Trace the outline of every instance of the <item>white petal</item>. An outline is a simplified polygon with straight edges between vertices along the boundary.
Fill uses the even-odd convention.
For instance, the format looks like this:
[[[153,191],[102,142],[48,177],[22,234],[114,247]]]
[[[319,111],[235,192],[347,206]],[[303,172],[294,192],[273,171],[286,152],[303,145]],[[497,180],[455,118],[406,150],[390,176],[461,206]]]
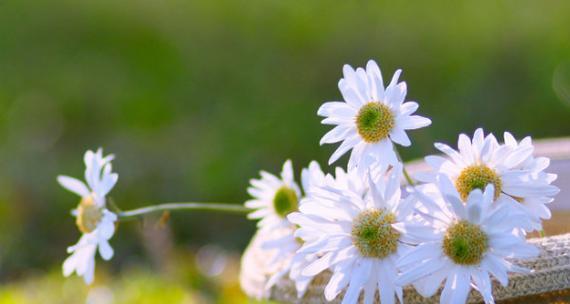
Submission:
[[[380,302],[383,304],[391,304],[395,303],[395,290],[394,281],[397,277],[397,272],[386,261],[380,264],[379,274],[378,272],[379,278],[378,286],[380,297]]]
[[[506,287],[508,283],[508,275],[506,267],[502,259],[493,254],[487,254],[481,263],[481,267],[486,270],[490,273],[499,281],[502,286]]]
[[[470,277],[468,271],[458,271],[455,275],[454,289],[451,298],[451,303],[466,303],[469,294],[470,288]],[[462,269],[459,266],[458,269]]]
[[[327,144],[335,143],[340,141],[344,139],[350,135],[356,135],[354,128],[343,125],[339,125],[334,128],[325,134],[321,139],[319,143],[320,145]]]
[[[560,190],[558,187],[551,185],[531,183],[519,183],[515,184],[509,183],[508,185],[506,182],[502,189],[506,193],[512,196],[520,197],[539,196],[547,196],[551,197],[556,195]]]
[[[360,137],[356,135],[353,136],[348,138],[344,140],[342,144],[339,147],[332,155],[329,160],[329,165],[330,165],[336,161],[343,155],[348,151],[354,147],[360,140]]]
[[[432,167],[432,168],[437,170],[438,169],[442,166],[441,165],[447,161],[446,159],[440,156],[430,155],[432,156],[427,156],[424,158],[426,163]]]
[[[366,102],[360,94],[359,90],[355,86],[351,85],[347,79],[341,79],[338,84],[339,89],[343,97],[347,104],[354,108],[358,109]]]
[[[356,114],[356,110],[346,103],[344,102],[325,102],[318,110],[317,114],[324,117],[333,116],[353,116]]]
[[[400,115],[405,116],[407,116],[413,113],[417,110],[419,106],[418,103],[409,101],[411,102],[406,102],[401,105],[400,110]]]
[[[64,261],[63,266],[63,273],[65,277],[68,277],[69,276],[75,271],[76,265],[77,260],[75,255],[73,254],[72,254]]]
[[[397,284],[401,286],[407,285],[427,276],[429,276],[439,271],[445,267],[447,263],[441,259],[431,259],[433,260],[428,260],[421,264],[418,264],[418,266],[403,273],[397,280]]]
[[[95,264],[96,263],[94,259],[91,259],[87,264],[87,269],[86,269],[84,274],[83,275],[84,280],[87,285],[89,285],[93,282],[94,278]]]
[[[403,146],[407,147],[411,145],[411,142],[405,131],[403,129],[396,127],[390,133],[390,139],[395,142]]]
[[[324,294],[327,301],[331,301],[347,286],[350,281],[350,274],[353,263],[349,263],[348,267],[340,267],[336,268],[331,278],[325,288]]]
[[[484,132],[482,128],[478,128],[474,133],[472,140],[472,143],[476,150],[480,150],[482,148],[484,140]]]
[[[494,304],[494,302],[492,294],[492,287],[489,275],[487,272],[480,270],[474,273],[472,277],[474,282],[475,286],[482,296],[485,302],[485,303],[489,304],[493,303]]]
[[[419,243],[435,241],[438,241],[442,239],[441,233],[436,232],[433,228],[429,226],[416,223],[407,223],[401,222],[399,223],[392,224],[392,227],[401,233],[403,237],[410,241],[414,241]]]
[[[476,161],[473,151],[472,147],[471,142],[468,137],[464,134],[460,134],[459,136],[458,143],[458,147],[459,151],[463,157],[468,163],[472,163]]]
[[[298,254],[303,253],[312,253],[333,251],[340,250],[352,244],[351,238],[344,236],[328,237],[328,236],[318,241],[307,243],[300,249],[297,252]]]
[[[447,145],[440,143],[435,143],[434,145],[436,149],[437,149],[451,157],[453,161],[457,164],[462,166],[466,166],[468,165],[463,159],[461,155],[456,151]]]
[[[441,254],[441,243],[435,242],[430,242],[428,243],[424,243],[415,247],[398,259],[397,264],[399,268],[403,268],[411,266],[414,264],[420,264],[429,259],[438,258]]]
[[[369,60],[367,63],[366,68],[369,79],[370,85],[374,93],[375,97],[379,100],[384,100],[384,87],[383,80],[380,69],[377,64],[374,60]]]
[[[343,299],[342,304],[355,304],[360,294],[361,289],[363,285],[368,279],[370,274],[371,262],[366,259],[361,260],[359,265],[356,265],[355,269],[351,275],[351,280],[349,286],[345,295]]]
[[[109,193],[116,184],[118,180],[118,174],[114,173],[106,175],[105,175],[101,181],[98,185],[97,193],[100,197],[104,197],[105,196]]]
[[[99,253],[104,260],[110,260],[113,256],[114,251],[113,250],[108,241],[103,241],[99,243]]]
[[[438,290],[441,286],[443,280],[447,277],[449,273],[446,268],[442,270],[431,275],[415,283],[414,286],[420,295],[427,298],[432,297]]]
[[[416,115],[412,115],[410,116],[405,116],[401,118],[398,122],[398,127],[402,128],[403,129],[417,129],[425,127],[430,125],[431,124],[431,120],[427,118],[420,116]]]
[[[75,193],[82,197],[90,196],[90,192],[85,184],[81,181],[77,179],[71,177],[65,176],[58,176],[57,179],[61,186],[65,188],[70,191]]]
[[[281,174],[282,180],[287,183],[294,183],[294,176],[292,164],[291,160],[286,160],[283,166]]]
[[[530,157],[531,157],[534,150],[535,149],[531,146],[532,147],[521,147],[517,149],[508,155],[502,164],[508,168],[513,168],[519,165]]]
[[[331,266],[331,261],[333,257],[333,252],[329,252],[324,255],[310,264],[302,270],[302,275],[309,276],[314,276],[327,269]]]

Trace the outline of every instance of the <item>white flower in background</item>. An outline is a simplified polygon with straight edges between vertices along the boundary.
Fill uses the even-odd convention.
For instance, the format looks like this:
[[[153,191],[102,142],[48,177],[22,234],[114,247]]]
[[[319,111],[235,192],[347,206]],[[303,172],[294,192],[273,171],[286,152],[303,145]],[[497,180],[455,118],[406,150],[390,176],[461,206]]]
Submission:
[[[550,164],[550,159],[546,157],[533,157],[532,154],[525,160],[521,164],[518,168],[529,173],[525,176],[525,180],[539,190],[541,187],[543,191],[537,191],[524,197],[517,197],[517,202],[527,209],[527,214],[529,214],[533,223],[533,228],[537,230],[542,230],[541,219],[550,219],[551,215],[550,209],[546,205],[553,201],[553,196],[560,190],[550,184],[556,180],[558,175],[544,172]],[[504,136],[505,145],[513,150],[522,149],[530,149],[534,150],[531,137],[525,137],[518,143],[514,137],[509,133],[505,131]]]
[[[333,274],[324,290],[325,298],[329,301],[333,300],[346,288],[342,303],[356,303],[362,291],[364,292],[364,304],[373,303],[378,290],[382,304],[395,303],[396,296],[402,302],[403,291],[401,287],[395,284],[398,273],[395,261],[406,248],[401,240],[404,236],[392,227],[403,220],[409,215],[409,209],[404,207],[400,191],[401,165],[396,165],[387,179],[381,174],[374,183],[370,173],[364,181],[360,174],[350,171],[338,186],[331,183],[311,188],[302,203],[299,212],[292,213],[287,218],[299,227],[294,235],[304,242],[297,254],[315,254],[318,258],[301,271],[304,276],[314,276],[327,269]]]
[[[413,222],[406,222],[394,225],[399,232],[405,234],[408,240],[419,244],[401,257],[398,261],[398,267],[403,272],[397,282],[402,286],[413,283],[420,294],[426,298],[434,295],[445,279],[440,302],[454,304],[466,302],[471,286],[480,292],[486,303],[494,303],[490,276],[492,275],[505,287],[508,283],[508,272],[523,272],[527,270],[511,263],[506,258],[529,258],[538,255],[537,248],[525,242],[524,238],[513,234],[513,230],[518,224],[519,218],[512,215],[508,207],[504,205],[493,208],[494,194],[494,184],[488,185],[483,193],[479,188],[471,192],[464,203],[454,186],[444,174],[437,177],[437,187],[439,191],[439,198],[435,199],[418,191],[411,194],[417,197],[425,209],[416,210],[423,218],[423,223]]]
[[[283,166],[280,178],[261,170],[261,179],[250,179],[251,187],[248,188],[248,193],[254,198],[245,203],[245,207],[256,210],[247,216],[251,219],[261,219],[257,226],[263,229],[271,229],[290,225],[286,217],[290,213],[297,210],[301,196],[301,192],[295,180],[291,161],[287,160]]]
[[[542,170],[548,166],[548,158],[532,159],[534,149],[529,139],[518,145],[507,136],[509,143],[504,145],[499,145],[495,137],[491,134],[484,136],[483,129],[476,129],[472,140],[462,133],[459,137],[457,151],[442,143],[436,143],[435,147],[446,154],[449,158],[438,156],[429,156],[424,159],[433,168],[433,172],[416,175],[419,180],[433,183],[438,174],[444,174],[451,179],[464,202],[473,189],[483,190],[489,184],[494,185],[496,206],[503,204],[509,205],[513,213],[521,214],[527,217],[535,219],[535,223],[528,222],[530,224],[518,227],[528,231],[540,227],[539,219],[533,213],[539,210],[541,215],[546,216],[544,204],[560,190],[551,184],[553,175],[542,174]]]
[[[106,209],[105,197],[115,185],[118,179],[118,175],[112,172],[111,161],[114,157],[111,155],[104,157],[100,148],[96,153],[89,151],[85,152],[84,160],[86,167],[85,178],[87,185],[81,181],[67,176],[58,176],[58,181],[64,188],[81,196],[81,200],[78,207],[73,211],[77,226],[82,233],[81,237],[78,243],[68,248],[70,255],[63,264],[63,271],[65,276],[69,276],[74,272],[83,277],[87,284],[92,283],[94,277],[95,257],[97,250],[104,260],[112,259],[113,250],[108,242],[114,233],[117,216],[113,213]]]
[[[303,297],[313,277],[303,275],[301,271],[318,257],[314,254],[296,254],[296,251],[301,247],[302,243],[299,239],[295,238],[294,234],[296,230],[296,226],[292,226],[273,229],[266,240],[261,243],[261,249],[271,252],[271,259],[268,263],[267,267],[269,278],[265,285],[265,289],[269,295],[270,290],[278,281],[287,276],[294,282],[298,298]]]
[[[291,224],[281,229],[274,229],[266,241],[262,242],[261,249],[272,251],[272,257],[268,264],[269,272],[271,276],[264,287],[268,290],[278,282],[283,277],[287,275],[295,284],[297,294],[299,298],[303,297],[309,285],[312,280],[312,276],[303,276],[302,271],[306,266],[314,261],[318,257],[314,254],[296,254],[296,251],[300,248],[302,244],[301,240],[295,237],[294,234],[297,227]],[[325,184],[325,176],[317,162],[312,161],[308,168],[303,169],[301,176],[303,189],[308,189],[312,187],[317,187]]]
[[[407,91],[405,82],[397,83],[402,70],[397,70],[388,86],[384,88],[383,79],[379,68],[375,61],[369,60],[365,69],[361,68],[354,69],[348,65],[343,66],[344,77],[340,80],[338,86],[344,98],[343,102],[334,101],[324,103],[318,111],[318,115],[325,117],[322,124],[337,125],[321,139],[320,144],[342,142],[338,149],[334,152],[330,159],[329,164],[334,162],[352,148],[348,166],[349,170],[355,167],[360,167],[363,174],[371,164],[376,163],[384,167],[398,163],[398,159],[392,142],[409,147],[411,143],[405,131],[425,127],[432,123],[429,119],[412,114],[417,110],[418,106],[417,102],[404,102]]]

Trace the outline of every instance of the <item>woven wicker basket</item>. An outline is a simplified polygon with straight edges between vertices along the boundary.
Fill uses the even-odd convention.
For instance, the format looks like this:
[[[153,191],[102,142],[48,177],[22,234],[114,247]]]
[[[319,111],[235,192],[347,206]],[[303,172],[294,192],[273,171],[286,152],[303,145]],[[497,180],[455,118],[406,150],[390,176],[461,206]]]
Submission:
[[[496,300],[517,303],[570,303],[570,205],[563,202],[570,202],[570,139],[560,139],[543,141],[536,144],[536,155],[549,156],[552,160],[551,171],[558,174],[559,178],[555,183],[562,190],[551,206],[556,211],[552,220],[545,222],[545,230],[548,235],[558,234],[550,237],[529,239],[541,250],[540,256],[534,259],[514,262],[522,266],[532,269],[530,274],[511,274],[508,287],[503,287],[497,282],[493,281],[493,294]],[[326,303],[324,296],[324,289],[330,277],[330,272],[323,272],[314,279],[303,298],[298,300],[294,284],[285,276],[270,290],[265,290],[265,285],[271,273],[268,269],[266,263],[271,259],[267,252],[260,248],[260,244],[265,238],[264,234],[256,233],[243,255],[240,281],[242,288],[248,296],[258,299],[266,298],[280,302],[289,303]],[[406,287],[404,293],[404,303],[439,303],[439,294],[428,299],[421,297],[412,287]],[[410,164],[409,168],[413,171],[418,172],[427,169],[423,163],[419,162]],[[472,291],[469,297],[469,303],[481,303],[482,299],[477,292]],[[341,295],[336,300],[329,303],[340,303]]]

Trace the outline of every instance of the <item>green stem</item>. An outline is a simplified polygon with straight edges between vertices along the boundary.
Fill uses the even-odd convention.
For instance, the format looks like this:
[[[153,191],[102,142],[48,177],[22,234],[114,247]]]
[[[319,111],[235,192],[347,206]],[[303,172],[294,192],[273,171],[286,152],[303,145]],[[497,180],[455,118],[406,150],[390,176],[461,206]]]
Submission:
[[[399,152],[395,146],[394,145],[394,150],[397,156],[398,160],[402,163],[403,173],[405,178],[407,182],[410,186],[415,186],[416,183],[415,182],[411,177],[405,166],[405,165],[401,157]]]
[[[407,181],[409,185],[414,186],[415,186],[415,182],[411,177],[405,166],[403,166],[403,172],[404,176]]]
[[[545,236],[545,232],[543,229],[539,231],[539,236],[542,238],[546,237]]]
[[[167,211],[186,210],[209,211],[218,211],[222,212],[242,214],[250,212],[252,210],[238,204],[216,203],[210,203],[188,202],[182,202],[180,203],[167,203],[144,207],[127,211],[122,211],[117,213],[120,220],[127,220],[148,214]]]

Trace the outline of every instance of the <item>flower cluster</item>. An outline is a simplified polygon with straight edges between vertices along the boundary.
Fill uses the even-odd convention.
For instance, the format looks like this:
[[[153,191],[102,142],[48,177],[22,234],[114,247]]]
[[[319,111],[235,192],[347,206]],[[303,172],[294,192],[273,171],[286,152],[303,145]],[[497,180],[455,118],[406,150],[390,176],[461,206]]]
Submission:
[[[542,221],[551,217],[548,205],[560,190],[551,184],[557,177],[545,171],[549,165],[549,158],[534,156],[534,149],[530,136],[518,141],[506,131],[502,141],[478,128],[471,138],[463,133],[458,137],[457,150],[441,142],[434,145],[443,155],[426,156],[425,160],[431,170],[414,175],[421,184],[416,183],[407,172],[394,144],[410,147],[411,143],[406,131],[429,126],[431,120],[414,114],[419,103],[406,101],[407,85],[399,80],[401,71],[397,70],[386,87],[379,68],[375,61],[369,61],[365,68],[354,69],[346,64],[338,85],[344,101],[325,102],[318,110],[318,115],[325,117],[322,123],[335,126],[321,138],[321,144],[341,143],[329,160],[330,165],[351,150],[347,168],[336,168],[334,174],[325,173],[316,161],[301,171],[300,186],[295,180],[292,162],[286,161],[279,177],[262,170],[260,179],[252,179],[248,192],[252,197],[244,206],[214,203],[171,203],[118,212],[109,211],[107,195],[117,183],[118,175],[112,171],[112,155],[104,156],[101,149],[84,153],[86,183],[74,178],[59,175],[58,183],[82,198],[72,213],[81,236],[78,243],[68,248],[70,255],[63,264],[64,275],[78,274],[89,284],[94,280],[96,252],[106,261],[115,254],[109,243],[118,220],[166,210],[212,210],[249,213],[248,218],[258,220],[259,234],[264,236],[259,248],[268,253],[267,269],[259,271],[266,280],[266,291],[270,291],[277,282],[286,277],[294,282],[299,299],[303,298],[315,277],[326,272],[330,275],[323,293],[328,301],[342,297],[342,303],[403,303],[405,286],[413,286],[419,294],[428,298],[440,291],[440,303],[465,303],[472,288],[481,294],[486,303],[493,303],[492,278],[506,287],[510,273],[532,271],[516,265],[516,259],[527,259],[539,255],[538,249],[526,242],[527,233],[542,230]]]
[[[512,258],[523,259],[538,256],[538,249],[526,242],[526,233],[542,229],[541,221],[550,217],[548,206],[560,189],[552,185],[557,176],[546,172],[550,159],[533,156],[534,149],[529,136],[519,142],[508,132],[501,144],[493,134],[485,135],[482,129],[477,129],[471,139],[462,133],[459,137],[457,150],[438,142],[434,146],[444,154],[424,158],[431,170],[414,176],[423,183],[404,185],[403,175],[411,182],[394,144],[410,146],[411,142],[405,131],[430,126],[430,119],[412,114],[419,108],[416,102],[406,101],[406,84],[399,81],[401,70],[396,71],[389,84],[385,87],[379,66],[371,59],[363,69],[344,66],[339,88],[344,100],[323,103],[317,114],[324,117],[322,123],[336,126],[321,138],[321,144],[342,142],[329,161],[329,165],[351,150],[346,170],[337,167],[334,174],[325,174],[314,161],[302,173],[302,193],[295,181],[290,160],[285,163],[280,178],[262,171],[260,180],[251,180],[249,192],[254,199],[245,203],[252,211],[250,218],[259,220],[259,230],[269,236],[260,248],[273,252],[269,270],[268,291],[281,277],[288,276],[296,285],[298,297],[302,298],[311,282],[319,273],[330,272],[330,278],[324,290],[324,297],[329,301],[342,296],[342,303],[375,303],[379,299],[382,304],[402,302],[404,286],[411,285],[423,296],[430,297],[440,290],[440,303],[465,303],[472,287],[479,292],[487,303],[493,303],[492,276],[505,287],[508,283],[508,273],[531,271],[515,264]]]

